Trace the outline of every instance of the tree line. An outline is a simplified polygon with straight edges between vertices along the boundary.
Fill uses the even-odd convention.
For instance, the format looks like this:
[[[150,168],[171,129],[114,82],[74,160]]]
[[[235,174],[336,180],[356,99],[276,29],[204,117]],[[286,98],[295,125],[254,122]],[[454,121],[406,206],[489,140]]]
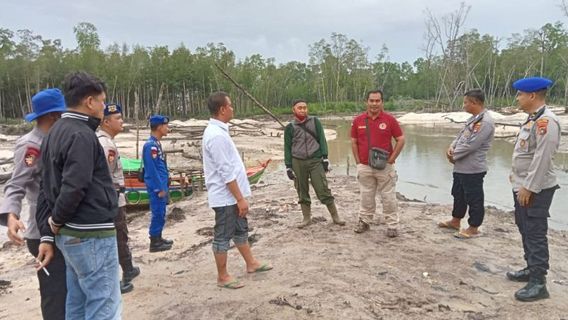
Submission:
[[[453,111],[461,108],[461,98],[465,90],[479,87],[486,92],[488,105],[496,108],[513,105],[515,93],[511,86],[513,80],[527,76],[541,75],[556,80],[549,96],[553,102],[568,106],[568,31],[561,22],[548,23],[536,30],[525,30],[506,39],[500,39],[488,34],[481,34],[476,30],[463,30],[470,7],[463,4],[458,10],[440,17],[426,11],[424,54],[413,62],[392,62],[385,44],[376,57],[369,57],[369,48],[343,34],[336,33],[309,46],[309,62],[293,61],[277,64],[274,59],[255,54],[238,60],[233,52],[221,43],[211,44],[191,50],[182,45],[172,50],[166,46],[145,47],[137,45],[115,44],[103,49],[95,26],[85,21],[73,28],[78,47],[72,49],[64,48],[59,39],[47,39],[29,30],[11,30],[0,27],[0,119],[20,118],[31,110],[31,96],[42,89],[59,86],[67,72],[82,70],[95,74],[107,83],[107,100],[123,104],[126,119],[144,119],[149,113],[159,112],[180,118],[194,117],[207,114],[206,99],[211,92],[222,89],[231,94],[238,113],[249,114],[258,112],[253,103],[233,86],[213,65],[217,63],[254,96],[271,108],[289,110],[289,103],[296,98],[303,98],[316,104],[319,112],[355,111],[360,109],[366,91],[377,88],[384,89],[388,107],[422,110]]]

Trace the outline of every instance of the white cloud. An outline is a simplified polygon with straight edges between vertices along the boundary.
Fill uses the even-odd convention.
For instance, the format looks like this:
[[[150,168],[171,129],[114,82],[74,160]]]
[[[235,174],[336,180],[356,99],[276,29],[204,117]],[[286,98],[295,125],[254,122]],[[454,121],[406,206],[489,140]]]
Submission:
[[[395,61],[411,61],[422,55],[425,8],[440,17],[459,8],[459,2],[448,0],[431,0],[427,2],[415,0],[327,0],[282,0],[274,1],[252,0],[173,0],[161,1],[141,0],[137,1],[101,0],[95,2],[83,0],[70,1],[56,0],[47,1],[31,0],[4,3],[0,16],[0,27],[12,29],[30,29],[46,38],[61,38],[65,47],[76,47],[72,27],[83,20],[96,24],[104,47],[114,42],[148,46],[167,45],[171,48],[177,47],[182,42],[191,49],[213,42],[222,42],[240,58],[259,52],[265,57],[275,57],[278,62],[293,60],[308,61],[309,45],[323,38],[328,38],[332,32],[342,33],[370,48],[370,58],[374,57],[385,43],[389,49],[391,59]],[[492,0],[473,0],[468,2],[471,8],[465,29],[477,29],[481,32],[504,38],[529,28],[538,28],[548,22],[567,21],[558,8],[559,0],[496,2]]]

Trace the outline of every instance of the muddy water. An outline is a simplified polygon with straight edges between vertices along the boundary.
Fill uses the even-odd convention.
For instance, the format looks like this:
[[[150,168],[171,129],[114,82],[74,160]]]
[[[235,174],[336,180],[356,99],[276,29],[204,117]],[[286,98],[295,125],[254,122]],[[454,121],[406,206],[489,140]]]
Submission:
[[[453,200],[450,193],[452,181],[452,167],[445,158],[445,152],[457,132],[457,129],[427,128],[412,126],[404,126],[406,145],[396,164],[399,177],[397,190],[409,198],[423,200],[434,203],[451,204]],[[513,144],[496,138],[488,155],[488,172],[485,178],[485,193],[486,205],[494,206],[506,210],[513,210],[513,202],[511,188],[508,179],[511,166],[511,159],[513,148]],[[568,154],[559,154],[555,158],[560,189],[555,194],[551,210],[550,226],[556,229],[568,229],[568,197],[565,196],[568,189],[568,174],[564,170],[568,169]],[[355,170],[350,141],[350,121],[323,121],[324,126],[336,129],[338,134],[337,139],[329,142],[329,154],[331,162],[340,166],[336,169],[346,173],[346,165],[348,156],[351,165],[349,171],[350,175],[355,175]]]

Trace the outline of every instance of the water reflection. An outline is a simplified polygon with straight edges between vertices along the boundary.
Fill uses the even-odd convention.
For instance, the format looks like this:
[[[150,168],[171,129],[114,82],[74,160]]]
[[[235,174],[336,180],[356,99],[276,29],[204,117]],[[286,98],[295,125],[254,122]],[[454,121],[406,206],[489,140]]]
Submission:
[[[450,192],[452,180],[452,167],[445,158],[445,152],[457,132],[457,129],[431,128],[425,128],[414,126],[404,126],[406,145],[396,164],[399,176],[398,191],[407,197],[436,203],[451,204],[452,200]],[[511,187],[508,178],[510,170],[513,145],[501,139],[495,139],[488,155],[488,163],[489,169],[485,179],[485,189],[486,205],[492,205],[505,210],[513,210]],[[351,164],[350,175],[356,174],[351,150],[349,121],[323,121],[324,126],[337,130],[337,139],[329,142],[329,155],[331,162],[340,165],[339,170],[346,170],[347,160]],[[565,210],[568,206],[568,198],[563,196],[568,188],[568,175],[565,170],[568,166],[568,154],[558,154],[555,158],[560,189],[556,193],[552,204],[550,225],[554,228],[561,229],[568,229],[568,215]]]

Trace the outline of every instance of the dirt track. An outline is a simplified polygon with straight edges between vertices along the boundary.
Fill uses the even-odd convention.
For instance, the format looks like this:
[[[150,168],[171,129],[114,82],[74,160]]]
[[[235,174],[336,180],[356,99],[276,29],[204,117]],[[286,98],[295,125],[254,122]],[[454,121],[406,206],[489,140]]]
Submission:
[[[141,276],[134,280],[135,290],[124,296],[123,319],[441,319],[568,319],[568,300],[567,232],[550,232],[551,270],[547,281],[551,299],[535,303],[521,303],[514,300],[513,294],[521,285],[507,281],[504,276],[505,272],[522,266],[522,250],[519,236],[510,213],[489,209],[481,238],[469,240],[456,240],[447,232],[435,227],[436,222],[449,216],[450,207],[413,202],[401,202],[401,236],[396,239],[387,239],[384,226],[377,224],[366,234],[358,235],[353,232],[358,206],[358,188],[354,177],[330,176],[330,183],[341,211],[349,224],[345,227],[331,225],[324,206],[318,204],[313,208],[317,223],[304,230],[298,230],[293,226],[301,219],[292,184],[279,171],[266,174],[263,183],[253,188],[252,209],[249,222],[253,229],[250,234],[254,251],[258,258],[272,262],[274,270],[263,274],[247,275],[236,250],[230,250],[229,269],[232,274],[246,282],[246,287],[239,290],[220,289],[215,286],[216,275],[210,245],[213,220],[212,210],[207,208],[205,193],[170,207],[173,212],[163,233],[176,241],[172,251],[150,254],[147,250],[147,216],[141,213],[132,215],[130,224],[133,254],[142,271]],[[39,299],[30,256],[24,248],[10,247],[2,250],[0,272],[3,278],[12,280],[12,285],[0,294],[0,319],[39,319]]]

